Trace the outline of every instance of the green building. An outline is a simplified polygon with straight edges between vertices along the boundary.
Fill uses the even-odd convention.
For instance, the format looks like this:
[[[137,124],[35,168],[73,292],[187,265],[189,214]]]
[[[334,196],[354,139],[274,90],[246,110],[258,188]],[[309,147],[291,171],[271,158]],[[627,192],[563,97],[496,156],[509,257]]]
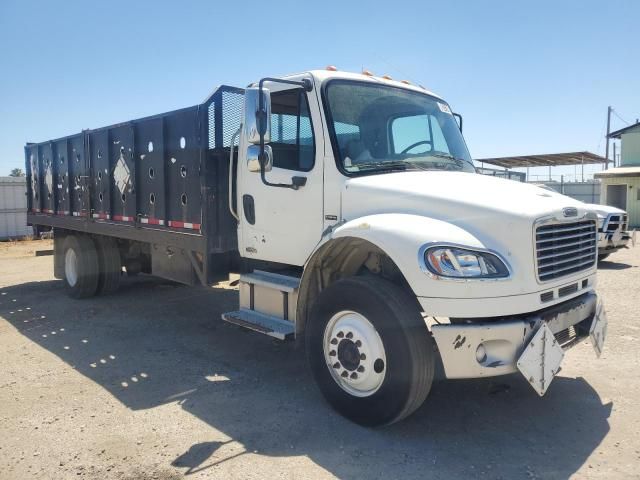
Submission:
[[[600,203],[620,208],[627,211],[629,216],[629,227],[634,228],[640,227],[640,121],[635,124],[610,133],[609,138],[621,140],[621,157],[620,166],[615,168],[596,173],[593,175],[601,181],[601,190]]]

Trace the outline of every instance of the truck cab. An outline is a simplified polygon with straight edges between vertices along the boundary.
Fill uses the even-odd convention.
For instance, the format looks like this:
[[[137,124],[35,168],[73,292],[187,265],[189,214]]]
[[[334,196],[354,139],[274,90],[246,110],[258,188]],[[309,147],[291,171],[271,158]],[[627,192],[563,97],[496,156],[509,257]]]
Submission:
[[[124,266],[145,264],[143,271],[181,281],[211,283],[210,272],[239,273],[239,309],[222,315],[224,320],[280,339],[293,339],[304,344],[310,369],[323,395],[338,412],[362,425],[385,425],[406,418],[424,402],[439,367],[449,379],[486,377],[521,372],[539,395],[545,394],[567,350],[589,336],[598,356],[603,347],[607,323],[603,304],[596,294],[597,214],[584,203],[534,186],[477,174],[462,134],[462,119],[444,99],[421,87],[368,74],[340,72],[332,68],[276,78],[268,77],[231,93],[242,100],[242,111],[229,115],[222,90],[218,98],[180,114],[196,133],[184,139],[177,128],[157,129],[160,148],[154,150],[169,183],[173,177],[184,183],[170,184],[164,191],[175,192],[175,206],[154,213],[174,220],[155,219],[153,228],[141,210],[148,200],[131,188],[126,195],[136,196],[136,211],[115,220],[109,212],[96,217],[92,210],[61,220],[32,209],[30,222],[57,227],[56,272],[79,297],[94,294],[105,284],[113,285]],[[133,122],[130,170],[134,179],[151,154],[144,132],[157,120],[152,118]],[[180,164],[185,145],[196,144],[200,155],[191,155],[200,177],[201,215],[182,189],[194,168]],[[38,171],[38,152],[49,147],[27,145],[26,156],[30,182]],[[103,173],[109,177],[130,158],[122,145]],[[128,186],[129,178],[120,173],[110,186]],[[114,125],[105,137],[113,141],[123,127]],[[121,228],[122,218],[131,219],[137,229]],[[214,145],[201,140],[208,126]],[[178,235],[175,226],[197,230]],[[87,132],[83,145],[91,145],[92,132]],[[110,260],[109,275],[103,272],[106,257]],[[31,190],[43,191],[37,180]],[[88,161],[89,177],[96,174]],[[173,117],[160,119],[171,126]],[[71,281],[84,287],[74,290]]]
[[[302,267],[294,322],[297,335],[306,334],[309,360],[317,382],[331,403],[347,416],[366,423],[374,416],[364,400],[383,395],[385,382],[393,380],[393,358],[386,348],[390,332],[423,328],[426,335],[414,353],[424,363],[441,361],[447,378],[465,378],[500,375],[522,370],[538,393],[544,394],[566,349],[591,333],[596,322],[604,332],[604,311],[596,296],[596,215],[581,202],[520,183],[476,174],[457,120],[448,102],[423,88],[373,76],[329,71],[315,71],[286,78],[313,86],[304,88],[268,81],[261,85],[271,124],[264,126],[264,136],[250,134],[257,103],[245,103],[245,134],[240,137],[237,199],[240,254],[244,257]],[[398,324],[385,325],[383,319],[371,318],[356,307],[361,301],[375,303],[377,311],[388,309]],[[433,368],[422,365],[414,373],[425,383],[431,383]],[[529,344],[551,345],[546,355]],[[260,141],[267,152],[261,162]],[[426,389],[416,394],[420,404]],[[542,340],[530,342],[537,333]]]

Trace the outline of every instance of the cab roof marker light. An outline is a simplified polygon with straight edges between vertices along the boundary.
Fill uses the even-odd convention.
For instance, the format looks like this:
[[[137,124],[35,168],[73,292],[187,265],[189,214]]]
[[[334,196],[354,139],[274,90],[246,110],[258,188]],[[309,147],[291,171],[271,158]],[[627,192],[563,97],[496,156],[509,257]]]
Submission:
[[[325,69],[328,71],[335,71],[333,72],[337,71],[337,68],[336,67],[332,65],[327,65]]]
[[[367,70],[363,70],[361,73],[366,76],[368,76],[373,77],[374,75],[371,71]]]
[[[407,80],[401,80],[401,83],[409,85],[411,85],[411,82]]]
[[[383,75],[382,78],[386,80],[393,80],[391,76],[389,75]]]

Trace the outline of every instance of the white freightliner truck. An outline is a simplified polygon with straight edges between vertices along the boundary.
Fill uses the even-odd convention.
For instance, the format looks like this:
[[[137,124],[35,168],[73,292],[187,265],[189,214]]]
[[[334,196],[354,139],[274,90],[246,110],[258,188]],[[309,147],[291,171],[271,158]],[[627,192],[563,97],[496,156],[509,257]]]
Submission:
[[[421,88],[390,79],[328,70],[265,79],[245,89],[221,86],[201,105],[44,142],[25,145],[30,224],[54,228],[54,270],[74,298],[114,292],[123,273],[145,272],[191,285],[210,284],[239,272],[240,309],[223,314],[224,320],[279,338],[304,342],[311,371],[328,402],[343,415],[363,425],[389,424],[412,414],[427,398],[438,363],[450,379],[489,377],[521,371],[538,394],[543,395],[559,369],[565,350],[589,336],[599,356],[606,332],[606,314],[596,294],[597,218],[583,203],[521,183],[476,174],[461,132],[462,120],[443,99]]]
[[[598,216],[598,254],[599,260],[604,260],[612,253],[621,249],[628,248],[630,244],[635,247],[636,241],[636,234],[635,230],[631,233],[628,229],[628,215],[626,211],[609,205],[592,204],[588,204],[587,207],[593,210]]]

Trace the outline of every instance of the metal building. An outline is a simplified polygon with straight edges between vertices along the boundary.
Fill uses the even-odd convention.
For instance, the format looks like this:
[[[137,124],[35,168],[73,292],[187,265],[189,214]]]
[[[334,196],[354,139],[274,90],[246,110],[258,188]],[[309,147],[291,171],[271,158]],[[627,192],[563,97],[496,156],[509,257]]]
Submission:
[[[609,134],[609,139],[621,139],[621,151],[620,166],[597,173],[593,176],[601,181],[601,197],[602,203],[620,208],[627,211],[629,216],[629,226],[635,228],[640,227],[640,121],[634,124]]]
[[[33,234],[33,230],[31,226],[27,226],[27,218],[26,177],[0,177],[0,240],[4,240],[14,238],[19,238]]]

